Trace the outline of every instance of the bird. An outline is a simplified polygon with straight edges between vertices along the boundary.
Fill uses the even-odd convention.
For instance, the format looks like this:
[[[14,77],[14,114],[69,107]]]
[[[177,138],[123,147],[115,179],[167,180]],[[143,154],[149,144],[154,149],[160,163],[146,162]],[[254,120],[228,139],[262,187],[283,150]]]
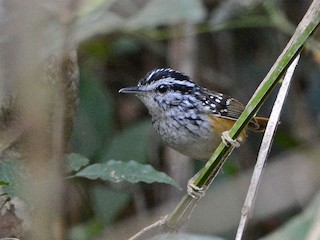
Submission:
[[[225,132],[229,131],[244,110],[244,105],[237,100],[225,94],[210,90],[197,84],[186,74],[170,68],[157,68],[147,73],[145,77],[140,80],[136,86],[123,88],[118,91],[122,93],[135,94],[144,104],[147,108],[152,118],[152,124],[155,130],[166,144],[178,152],[191,158],[205,161],[209,160],[215,149],[221,142],[221,136],[225,136]],[[259,117],[254,117],[248,124],[238,137],[236,142],[243,142],[247,136],[247,130],[261,132],[265,130],[269,118]]]

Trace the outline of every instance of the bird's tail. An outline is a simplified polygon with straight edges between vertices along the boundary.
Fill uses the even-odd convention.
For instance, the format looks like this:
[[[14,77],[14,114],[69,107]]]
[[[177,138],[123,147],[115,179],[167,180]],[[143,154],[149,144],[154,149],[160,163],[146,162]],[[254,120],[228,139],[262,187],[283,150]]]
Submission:
[[[254,117],[252,121],[250,122],[248,126],[250,130],[257,132],[263,132],[265,130],[269,119],[264,117]]]

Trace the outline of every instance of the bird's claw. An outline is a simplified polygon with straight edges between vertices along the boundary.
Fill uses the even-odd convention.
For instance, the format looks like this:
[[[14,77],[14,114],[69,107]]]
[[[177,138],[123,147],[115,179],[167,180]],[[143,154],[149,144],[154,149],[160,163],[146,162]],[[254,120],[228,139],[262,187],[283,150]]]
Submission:
[[[199,199],[203,197],[205,194],[206,188],[196,186],[194,183],[194,179],[196,178],[192,177],[188,182],[187,189],[188,194],[193,198],[195,199]]]
[[[221,137],[222,141],[226,146],[231,145],[231,146],[236,148],[240,147],[240,142],[236,139],[232,139],[229,134],[229,131],[223,131]]]

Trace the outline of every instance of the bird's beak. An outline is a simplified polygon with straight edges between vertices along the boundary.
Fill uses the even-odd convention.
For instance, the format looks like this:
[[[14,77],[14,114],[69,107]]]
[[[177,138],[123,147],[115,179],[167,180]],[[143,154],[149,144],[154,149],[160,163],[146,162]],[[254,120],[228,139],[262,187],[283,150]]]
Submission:
[[[134,86],[136,87],[131,87],[123,88],[119,90],[119,93],[127,93],[140,94],[146,92],[146,91],[139,88],[140,87]]]

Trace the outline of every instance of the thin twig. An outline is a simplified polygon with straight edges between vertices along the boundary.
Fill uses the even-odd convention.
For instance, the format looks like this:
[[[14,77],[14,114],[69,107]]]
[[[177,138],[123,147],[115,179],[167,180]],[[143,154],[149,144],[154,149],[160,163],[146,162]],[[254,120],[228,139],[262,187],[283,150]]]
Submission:
[[[259,187],[263,169],[267,158],[270,151],[271,147],[275,134],[279,119],[282,109],[284,103],[289,89],[293,74],[298,62],[300,54],[298,55],[287,70],[276,100],[272,110],[268,124],[265,132],[259,152],[257,160],[251,180],[251,181],[243,207],[242,206],[241,217],[236,236],[235,240],[241,240],[249,217],[253,209],[256,195],[258,187]]]
[[[136,234],[130,238],[128,239],[131,240],[141,240],[148,239],[156,235],[164,232],[163,229],[165,226],[164,224],[167,218],[167,216],[166,216],[162,219],[161,219],[154,223],[146,227]]]

